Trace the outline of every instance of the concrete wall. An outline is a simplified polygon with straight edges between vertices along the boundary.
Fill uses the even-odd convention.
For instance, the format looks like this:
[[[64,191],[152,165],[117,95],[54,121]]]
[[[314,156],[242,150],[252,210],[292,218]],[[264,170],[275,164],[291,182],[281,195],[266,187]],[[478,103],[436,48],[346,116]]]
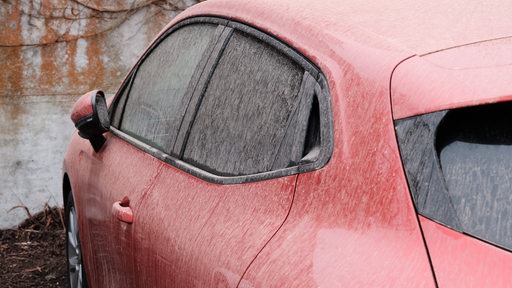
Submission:
[[[61,193],[61,166],[63,157],[73,126],[69,118],[69,112],[75,100],[83,93],[97,88],[113,94],[128,71],[148,44],[165,25],[182,10],[198,1],[191,0],[0,0],[0,63],[2,68],[0,78],[0,229],[14,226],[26,218],[25,207],[32,213],[40,211],[45,204],[62,206]]]

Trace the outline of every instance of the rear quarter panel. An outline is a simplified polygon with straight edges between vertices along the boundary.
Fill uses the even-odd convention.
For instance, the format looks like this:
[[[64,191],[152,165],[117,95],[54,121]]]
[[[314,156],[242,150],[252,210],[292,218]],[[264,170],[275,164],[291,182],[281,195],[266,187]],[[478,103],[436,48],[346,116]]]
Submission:
[[[343,50],[329,55],[333,57],[320,64],[329,81],[332,98],[334,129],[334,150],[330,162],[320,170],[299,175],[296,193],[290,214],[283,226],[254,262],[244,277],[247,282],[256,287],[436,287],[417,217],[408,189],[399,154],[394,129],[389,95],[389,81],[394,64],[387,62],[395,57],[383,51],[376,51],[366,47],[353,46],[349,43],[343,43]],[[364,57],[366,51],[370,56]]]
[[[474,238],[468,235],[462,234],[435,222],[424,217],[420,217],[423,230],[432,260],[438,283],[440,287],[510,287],[512,280],[512,253]]]

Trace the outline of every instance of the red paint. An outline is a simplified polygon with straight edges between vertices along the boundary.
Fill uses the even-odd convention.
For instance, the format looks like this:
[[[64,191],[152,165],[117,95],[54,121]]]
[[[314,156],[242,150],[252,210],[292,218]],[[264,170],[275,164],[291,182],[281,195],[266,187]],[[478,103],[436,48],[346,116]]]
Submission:
[[[138,278],[136,287],[161,287],[177,286],[188,287],[213,287],[212,281],[238,283],[245,269],[276,231],[285,219],[291,204],[296,175],[287,177],[258,182],[235,185],[223,185],[208,183],[166,164],[156,179],[152,188],[138,209],[134,225],[134,254]],[[219,273],[219,271],[228,271],[231,273]]]
[[[133,221],[134,217],[132,209],[125,203],[122,202],[124,201],[118,201],[114,203],[112,207],[112,212],[115,217],[119,220],[123,222],[131,224]]]
[[[326,76],[332,98],[334,133],[334,149],[330,162],[317,171],[259,182],[234,185],[222,185],[205,182],[138,150],[108,132],[104,150],[94,154],[88,142],[74,135],[65,162],[65,171],[70,177],[77,205],[86,266],[92,287],[170,287],[217,287],[223,285],[245,287],[435,287],[436,279],[441,287],[472,286],[503,286],[510,281],[510,253],[457,233],[416,215],[406,181],[395,137],[393,118],[401,118],[441,109],[512,99],[512,69],[510,65],[511,41],[501,39],[474,46],[463,46],[475,42],[509,36],[512,19],[505,3],[477,6],[460,0],[441,3],[406,1],[304,1],[274,1],[208,0],[179,15],[168,27],[188,17],[204,15],[218,15],[247,23],[280,38],[314,62]],[[118,220],[119,211],[112,214],[112,203],[128,196],[134,217],[131,226]]]
[[[161,166],[162,162],[130,145],[109,133],[105,133],[107,140],[103,148],[99,153],[95,153],[87,140],[80,138],[75,134],[70,144],[66,159],[66,171],[70,177],[80,225],[80,234],[89,283],[91,287],[130,287],[136,282],[135,276],[133,242],[133,231],[139,221],[139,207],[144,196],[149,190]],[[118,219],[116,214],[111,212],[113,204],[126,196],[130,199],[130,207],[134,216],[132,224],[128,224]]]
[[[421,223],[432,260],[438,283],[440,287],[509,287],[512,282],[512,254],[508,251],[499,248],[455,231],[443,226],[424,217],[420,217]]]
[[[481,104],[512,100],[512,82],[510,76],[512,72],[512,49],[512,38],[502,39],[464,46],[410,59],[398,66],[393,76],[392,86],[393,114],[396,119],[457,107],[469,106]]]
[[[343,79],[332,88],[335,135],[333,156],[327,166],[319,170],[299,176],[294,203],[287,221],[276,236],[255,261],[244,278],[258,287],[278,286],[299,287],[435,287],[433,276],[402,168],[395,137],[389,99],[388,79],[393,67],[388,65],[387,72],[378,77],[375,72],[370,79],[366,77],[369,73],[360,74],[354,67],[365,67],[366,58],[360,61],[354,60],[354,64],[338,62],[343,73],[335,74],[334,79]],[[325,66],[335,66],[334,62]]]
[[[81,96],[74,105],[72,109],[71,115],[71,119],[73,123],[75,123],[81,119],[87,116],[92,115],[93,111],[91,98],[92,99],[93,99],[93,95],[97,93],[97,90],[95,90],[87,93]]]

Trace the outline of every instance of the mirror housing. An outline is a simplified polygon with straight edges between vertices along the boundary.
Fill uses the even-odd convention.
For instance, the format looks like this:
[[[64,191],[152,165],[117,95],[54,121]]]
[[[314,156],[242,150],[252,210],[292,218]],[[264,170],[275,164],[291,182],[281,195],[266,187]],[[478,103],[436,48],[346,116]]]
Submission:
[[[89,140],[95,152],[99,151],[107,139],[102,134],[110,130],[110,123],[105,95],[101,90],[93,90],[81,96],[72,108],[71,119],[78,130],[78,134],[83,138]]]

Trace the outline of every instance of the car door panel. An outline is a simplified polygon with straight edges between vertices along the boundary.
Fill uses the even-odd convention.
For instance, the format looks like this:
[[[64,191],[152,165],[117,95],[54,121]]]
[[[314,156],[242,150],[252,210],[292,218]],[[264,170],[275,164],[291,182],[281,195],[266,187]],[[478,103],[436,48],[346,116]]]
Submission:
[[[126,197],[130,200],[129,206],[136,217],[138,213],[138,205],[150,186],[162,164],[153,157],[141,151],[110,133],[106,135],[107,141],[102,150],[95,154],[89,143],[82,139],[78,144],[82,148],[79,154],[78,166],[81,176],[75,178],[74,197],[78,207],[85,207],[78,217],[84,219],[85,231],[88,231],[86,238],[81,240],[85,250],[90,252],[84,256],[89,277],[90,285],[98,287],[130,287],[134,282],[133,265],[132,232],[134,224],[123,223],[113,213],[112,208],[114,203]]]
[[[170,287],[215,287],[236,286],[249,265],[285,221],[292,203],[300,158],[310,150],[318,151],[317,134],[306,144],[306,132],[317,126],[309,118],[310,110],[319,109],[312,99],[321,89],[313,75],[317,75],[316,70],[283,44],[274,40],[271,45],[260,40],[256,30],[235,31],[231,28],[197,24],[182,27],[162,41],[145,56],[121,95],[125,98],[114,112],[113,138],[133,144],[153,159],[135,169],[150,170],[140,176],[144,178],[133,204],[133,224],[121,223],[121,233],[113,226],[114,235],[127,243],[116,248],[133,250],[132,273],[126,286]],[[215,32],[215,38],[198,41],[187,37],[187,31],[211,36]],[[311,169],[328,160],[317,153],[309,161]],[[176,53],[184,47],[193,47],[181,58]],[[130,259],[115,255],[114,265]],[[188,71],[183,79],[173,79],[180,75],[183,66]],[[161,84],[160,74],[172,79]],[[131,175],[121,172],[119,180]],[[192,82],[202,87],[191,88]],[[195,59],[187,63],[187,55]],[[101,163],[104,169],[113,168]],[[121,196],[111,202],[122,200]]]
[[[159,287],[224,287],[219,284],[234,283],[238,281],[250,263],[283,222],[287,214],[292,201],[296,176],[291,176],[265,181],[232,185],[224,185],[207,182],[166,164],[162,172],[158,176],[154,186],[139,210],[135,232],[136,270],[138,277],[138,286]]]

